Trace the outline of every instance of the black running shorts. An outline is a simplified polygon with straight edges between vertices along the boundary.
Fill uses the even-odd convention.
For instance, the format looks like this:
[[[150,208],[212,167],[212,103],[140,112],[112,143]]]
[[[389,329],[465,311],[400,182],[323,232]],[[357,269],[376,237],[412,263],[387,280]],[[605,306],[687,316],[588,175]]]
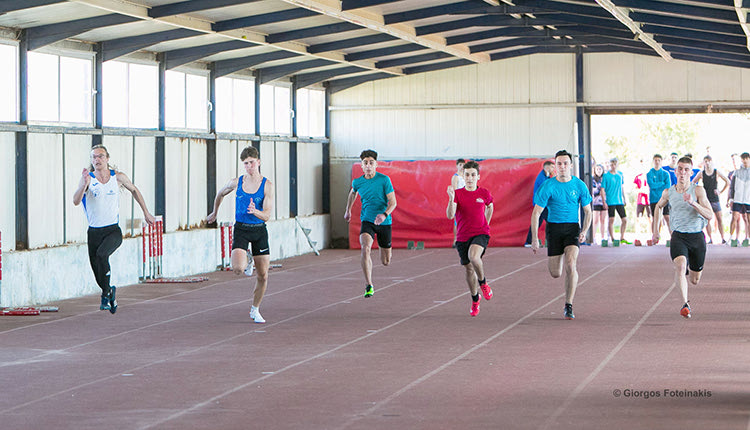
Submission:
[[[673,231],[671,236],[670,245],[670,255],[673,260],[679,256],[685,256],[688,261],[688,266],[691,271],[698,272],[702,271],[705,260],[706,250],[706,244],[705,237],[703,232],[691,233],[685,233]]]
[[[391,225],[375,225],[373,222],[363,221],[360,230],[360,234],[369,234],[373,239],[377,239],[378,247],[387,249],[392,247],[392,232]]]
[[[556,256],[564,254],[564,251],[566,247],[571,245],[580,246],[579,240],[580,230],[580,225],[577,223],[549,223],[548,221],[546,228],[546,238],[548,250],[548,256]]]
[[[460,242],[456,242],[456,249],[459,255],[461,264],[466,265],[470,263],[469,254],[469,249],[471,245],[478,245],[484,248],[482,255],[483,256],[486,251],[490,238],[490,236],[485,234],[471,237],[468,241]]]
[[[257,224],[249,224],[237,222],[234,225],[232,249],[240,249],[247,250],[250,243],[252,246],[251,252],[253,256],[266,255],[270,254],[269,248],[268,233],[265,223]]]

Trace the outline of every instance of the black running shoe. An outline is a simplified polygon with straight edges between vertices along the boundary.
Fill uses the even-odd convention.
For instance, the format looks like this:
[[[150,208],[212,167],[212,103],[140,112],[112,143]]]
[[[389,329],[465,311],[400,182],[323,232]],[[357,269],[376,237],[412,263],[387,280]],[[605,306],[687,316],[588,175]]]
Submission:
[[[106,295],[102,295],[101,298],[100,306],[100,310],[109,310],[110,308],[109,301],[109,297]]]
[[[117,310],[118,305],[116,299],[116,288],[115,286],[111,286],[111,291],[109,297],[109,311],[113,314],[115,314]]]
[[[373,296],[374,292],[374,287],[371,285],[367,285],[365,291],[364,298],[368,298]]]
[[[564,318],[568,320],[571,320],[575,318],[575,317],[573,313],[572,304],[565,303],[564,314]]]

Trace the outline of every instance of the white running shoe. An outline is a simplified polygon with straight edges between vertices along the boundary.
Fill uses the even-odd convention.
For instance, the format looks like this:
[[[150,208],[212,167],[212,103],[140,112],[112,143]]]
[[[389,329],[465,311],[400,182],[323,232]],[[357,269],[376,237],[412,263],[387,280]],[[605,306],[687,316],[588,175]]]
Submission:
[[[251,319],[253,319],[255,323],[259,323],[260,324],[265,323],[265,320],[261,315],[258,308],[251,306],[251,309],[249,314]]]
[[[251,258],[250,258],[246,267],[244,271],[244,274],[249,277],[253,275],[254,267],[254,260]]]

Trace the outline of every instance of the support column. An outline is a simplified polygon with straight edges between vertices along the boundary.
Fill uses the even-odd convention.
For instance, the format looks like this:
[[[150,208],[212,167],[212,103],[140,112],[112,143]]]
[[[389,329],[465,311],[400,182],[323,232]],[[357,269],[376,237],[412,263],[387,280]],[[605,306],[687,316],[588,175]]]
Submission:
[[[154,215],[162,215],[166,221],[166,171],[165,136],[157,136],[155,139],[155,210]],[[157,56],[158,60],[158,79],[159,87],[158,126],[160,131],[165,131],[165,113],[166,106],[165,102],[166,92],[166,54],[162,53]]]
[[[95,91],[94,104],[94,127],[101,132],[103,125],[103,54],[102,43],[97,43],[95,47],[96,56],[95,56],[94,79],[94,87]],[[92,137],[92,146],[101,145],[103,142],[103,138],[102,134],[94,134]]]
[[[325,94],[325,136],[328,141],[322,145],[322,209],[323,213],[330,213],[331,205],[330,176],[330,152],[331,126],[330,109],[331,91],[329,87],[326,87]]]
[[[210,105],[209,120],[209,132],[213,134],[214,138],[206,140],[207,146],[207,163],[206,167],[207,171],[207,214],[212,212],[217,190],[217,179],[216,175],[217,171],[216,162],[216,88],[216,81],[215,64],[213,61],[209,66],[209,101]]]
[[[298,143],[295,141],[289,143],[289,179],[290,217],[295,218],[298,213],[298,158],[297,147]],[[297,88],[296,77],[292,79],[291,95],[292,121],[292,135],[294,138],[298,137],[297,130]]]
[[[15,177],[16,229],[15,233],[16,237],[15,250],[21,250],[28,249],[29,244],[28,229],[28,160],[27,131],[16,131],[15,150]],[[26,30],[21,30],[18,53],[19,65],[19,123],[24,126],[28,125],[28,46]]]

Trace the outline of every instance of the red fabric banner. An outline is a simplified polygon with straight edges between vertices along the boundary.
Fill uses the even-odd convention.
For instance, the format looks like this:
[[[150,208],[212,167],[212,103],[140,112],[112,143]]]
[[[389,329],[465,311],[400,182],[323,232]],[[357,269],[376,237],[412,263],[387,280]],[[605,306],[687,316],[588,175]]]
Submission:
[[[394,187],[397,200],[397,209],[393,212],[392,243],[393,248],[407,248],[407,241],[424,242],[427,248],[451,247],[453,239],[453,221],[446,218],[446,209],[448,198],[446,190],[456,169],[455,160],[435,160],[431,161],[379,161],[377,171],[390,177]],[[528,159],[491,159],[480,161],[480,175],[479,186],[489,189],[494,199],[494,212],[490,223],[491,233],[490,247],[523,246],[530,224],[530,218],[533,207],[532,199],[533,185],[545,159]],[[361,203],[358,195],[352,209],[352,218],[349,228],[349,243],[351,249],[359,249],[360,213]],[[362,175],[361,165],[357,162],[352,169],[352,180]]]

